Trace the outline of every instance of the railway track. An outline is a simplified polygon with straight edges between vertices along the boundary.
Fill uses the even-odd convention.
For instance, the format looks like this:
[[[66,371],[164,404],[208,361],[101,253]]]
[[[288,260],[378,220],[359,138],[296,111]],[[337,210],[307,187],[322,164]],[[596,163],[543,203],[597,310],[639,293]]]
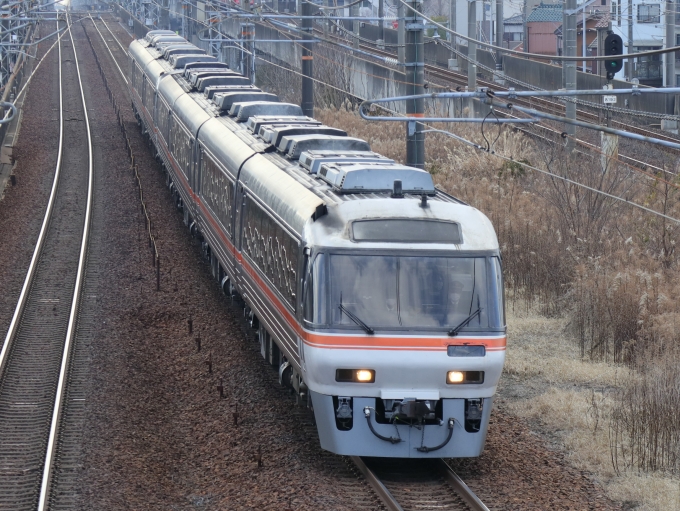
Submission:
[[[82,407],[82,395],[68,391],[68,385],[75,375],[73,349],[75,342],[81,293],[85,272],[93,194],[94,175],[91,133],[74,39],[70,29],[58,45],[59,67],[59,111],[60,121],[59,148],[53,185],[41,230],[18,303],[0,354],[0,509],[25,510],[48,509],[55,491],[67,494],[71,488],[62,486],[57,490],[57,472],[69,471],[68,462],[71,458],[62,456],[62,447],[71,445],[69,438],[63,435],[67,420],[78,416],[72,409]]]
[[[443,510],[454,511],[490,511],[481,501],[442,459],[401,459],[352,457],[351,459],[368,481],[389,511]]]

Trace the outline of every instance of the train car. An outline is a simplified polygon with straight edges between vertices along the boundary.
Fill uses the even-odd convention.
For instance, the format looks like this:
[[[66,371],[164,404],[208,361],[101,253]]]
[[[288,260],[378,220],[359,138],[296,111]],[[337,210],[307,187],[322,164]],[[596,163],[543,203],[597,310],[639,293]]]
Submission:
[[[506,340],[501,257],[495,232],[489,220],[478,210],[436,188],[428,172],[399,164],[371,151],[369,144],[303,115],[299,106],[285,103],[255,87],[227,81],[224,67],[190,53],[163,56],[163,49],[153,45],[160,35],[131,43],[131,97],[141,125],[152,139],[188,227],[201,238],[214,275],[226,293],[241,296],[253,328],[257,328],[262,356],[278,371],[281,382],[294,390],[314,411],[322,448],[338,454],[387,457],[474,457],[483,451],[495,391],[504,363]],[[215,84],[198,91],[201,80],[208,80],[214,72]]]

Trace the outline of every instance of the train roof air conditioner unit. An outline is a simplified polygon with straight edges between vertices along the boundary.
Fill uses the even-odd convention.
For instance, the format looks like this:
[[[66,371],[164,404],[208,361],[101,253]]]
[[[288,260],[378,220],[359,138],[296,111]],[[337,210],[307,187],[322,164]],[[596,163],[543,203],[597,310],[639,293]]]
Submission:
[[[300,116],[304,115],[299,105],[288,103],[275,103],[264,101],[253,101],[249,102],[238,102],[233,104],[228,115],[235,117],[237,122],[246,122],[250,117],[259,115]]]
[[[255,101],[265,101],[278,102],[278,97],[274,94],[262,92],[228,92],[226,93],[217,93],[213,98],[214,103],[219,107],[220,111],[225,112],[229,112],[234,102]]]
[[[214,86],[236,86],[238,85],[243,86],[248,85],[251,83],[249,79],[234,73],[230,74],[228,73],[224,73],[220,75],[205,76],[197,79],[193,85],[196,87],[199,92],[204,92],[207,87]]]
[[[263,126],[275,126],[293,124],[311,126],[320,126],[321,122],[306,116],[288,116],[266,115],[259,115],[257,116],[251,116],[247,121],[246,126],[252,133],[257,134]]]
[[[283,140],[290,136],[299,135],[311,135],[315,134],[322,135],[330,135],[338,137],[342,137],[348,135],[345,131],[327,126],[321,125],[317,126],[301,124],[287,124],[289,125],[271,126],[263,126],[258,133],[261,138],[266,142],[274,146],[280,151],[284,153],[288,152],[290,148],[291,140],[287,140],[285,144]]]
[[[218,62],[193,62],[185,65],[184,67],[183,76],[187,79],[189,79],[191,73],[196,71],[200,69],[205,71],[209,70],[224,69],[229,69],[229,66],[227,64]]]
[[[217,104],[215,96],[219,94],[224,94],[232,92],[262,92],[260,88],[248,84],[240,85],[231,85],[211,86],[205,87],[204,91],[204,95],[207,99],[211,99]]]
[[[324,135],[312,134],[310,135],[294,135],[283,137],[280,146],[287,148],[287,156],[292,159],[299,159],[302,152],[322,149],[342,151],[370,151],[370,145],[365,141],[357,138],[342,136]]]
[[[189,55],[176,55],[172,56],[170,62],[173,68],[178,69],[184,68],[186,64],[197,62],[201,62],[216,63],[216,58],[208,55],[191,54]]]
[[[402,184],[402,192],[406,193],[434,195],[436,191],[430,174],[424,170],[393,163],[349,163],[345,164],[337,163],[329,163],[321,166],[318,177],[332,186],[337,193],[377,193],[393,191],[395,180],[400,180]]]
[[[162,49],[162,57],[168,61],[172,55],[178,55],[193,54],[200,53],[200,49],[188,47],[183,47],[167,46]]]
[[[302,167],[308,170],[310,174],[317,174],[322,164],[335,163],[394,163],[394,161],[372,151],[342,151],[322,150],[320,151],[308,151],[301,153],[299,161]]]

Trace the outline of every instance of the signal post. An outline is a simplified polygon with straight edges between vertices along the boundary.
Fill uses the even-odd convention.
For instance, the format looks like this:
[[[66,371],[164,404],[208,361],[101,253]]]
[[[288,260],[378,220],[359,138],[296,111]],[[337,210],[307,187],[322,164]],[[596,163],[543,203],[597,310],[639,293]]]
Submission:
[[[621,57],[623,50],[623,45],[621,37],[610,30],[604,42],[604,54],[613,58],[604,61],[604,65],[608,82],[603,88],[607,90],[613,89],[612,81],[614,77],[623,67],[623,59],[613,57]],[[601,163],[603,171],[608,170],[611,161],[618,158],[618,135],[601,132]],[[606,116],[606,126],[611,128],[611,105],[616,103],[617,97],[614,95],[609,96],[605,95],[602,100],[607,105]],[[632,69],[632,63],[629,58],[629,69]]]

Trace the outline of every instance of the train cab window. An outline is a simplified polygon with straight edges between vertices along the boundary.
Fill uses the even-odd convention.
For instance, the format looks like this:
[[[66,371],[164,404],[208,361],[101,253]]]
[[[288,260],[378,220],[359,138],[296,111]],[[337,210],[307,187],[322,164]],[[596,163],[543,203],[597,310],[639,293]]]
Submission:
[[[489,257],[490,294],[494,298],[489,301],[492,308],[492,312],[490,316],[494,327],[505,327],[506,323],[505,312],[504,287],[501,261],[499,257]]]
[[[333,325],[351,328],[367,328],[405,329],[422,328],[437,330],[450,330],[462,323],[474,313],[474,317],[464,326],[463,330],[476,331],[500,328],[500,318],[489,319],[489,314],[498,316],[499,305],[489,306],[490,302],[497,303],[497,291],[491,292],[487,284],[490,278],[486,257],[454,257],[334,254],[330,256],[330,318]]]
[[[312,265],[309,266],[304,286],[304,304],[303,309],[305,322],[318,325],[327,324],[326,302],[324,294],[327,270],[326,269],[326,255],[323,253],[318,253],[315,257]]]

